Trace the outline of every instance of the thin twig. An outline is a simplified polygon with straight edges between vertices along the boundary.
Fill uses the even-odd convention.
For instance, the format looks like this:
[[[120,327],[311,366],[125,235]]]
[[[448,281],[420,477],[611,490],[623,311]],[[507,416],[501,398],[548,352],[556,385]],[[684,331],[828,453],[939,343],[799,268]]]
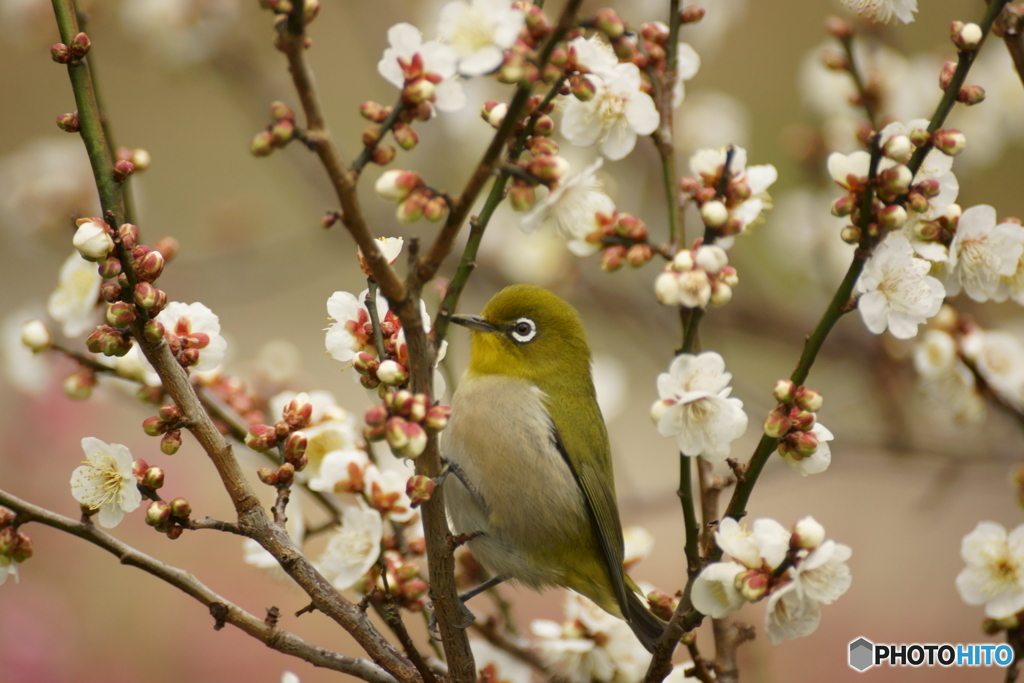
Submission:
[[[365,659],[341,655],[319,646],[314,646],[288,631],[266,624],[264,620],[251,614],[214,592],[189,573],[155,559],[124,543],[92,524],[72,520],[17,498],[0,489],[0,504],[15,511],[21,523],[36,522],[69,533],[92,543],[116,556],[122,564],[136,567],[179,589],[208,608],[216,606],[219,622],[229,623],[278,651],[304,660],[316,666],[332,669],[374,683],[397,683],[395,679],[378,666]]]

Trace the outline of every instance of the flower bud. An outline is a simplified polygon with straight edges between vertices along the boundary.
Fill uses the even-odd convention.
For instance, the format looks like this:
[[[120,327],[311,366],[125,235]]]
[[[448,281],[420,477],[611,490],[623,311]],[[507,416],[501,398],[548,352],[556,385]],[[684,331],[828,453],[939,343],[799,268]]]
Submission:
[[[414,508],[429,500],[436,486],[435,482],[429,477],[422,475],[413,475],[407,482],[406,492],[411,501],[411,507]]]
[[[64,131],[70,133],[76,133],[80,131],[80,121],[77,112],[60,114],[56,118],[56,122],[59,128]]]
[[[649,244],[636,244],[628,248],[625,258],[631,267],[637,268],[649,262],[654,257],[654,250]]]
[[[796,405],[802,409],[811,412],[816,412],[820,410],[823,404],[823,395],[818,391],[801,386],[797,390],[795,396]]]
[[[168,424],[157,416],[152,416],[145,419],[142,424],[144,432],[149,436],[153,437],[162,435],[168,428]]]
[[[728,256],[723,248],[713,245],[703,245],[698,247],[694,256],[695,263],[709,275],[717,275],[728,263]]]
[[[604,249],[600,257],[600,267],[602,271],[610,273],[619,270],[624,264],[627,251],[625,246],[619,245],[614,245]]]
[[[90,370],[83,369],[68,376],[64,381],[63,388],[66,395],[73,400],[83,400],[88,399],[91,395],[92,389],[96,384],[95,374]]]
[[[884,154],[888,157],[902,164],[910,160],[913,153],[914,149],[909,137],[905,135],[895,135],[888,140],[884,147]]]
[[[515,211],[526,211],[534,206],[536,199],[535,189],[522,183],[514,183],[509,191],[509,200],[511,208]]]
[[[978,24],[955,21],[951,23],[951,39],[960,51],[974,51],[978,49],[984,37],[982,30]]]
[[[305,427],[309,424],[312,414],[313,406],[307,393],[301,392],[284,407],[282,414],[283,419],[291,429],[301,429]]]
[[[903,164],[899,164],[879,173],[879,178],[884,188],[895,195],[905,194],[908,190],[913,179],[913,175],[909,169]]]
[[[848,225],[842,229],[840,236],[843,241],[849,244],[858,244],[862,237],[862,231],[858,226],[852,225]]]
[[[72,39],[69,46],[71,55],[74,59],[81,59],[87,55],[91,48],[91,42],[88,36],[83,32],[78,32]]]
[[[695,23],[699,22],[704,18],[706,10],[702,7],[695,5],[691,5],[680,10],[680,21],[682,24]]]
[[[118,181],[123,181],[132,175],[135,170],[134,165],[131,161],[125,160],[119,160],[114,163],[113,168],[113,177]]]
[[[384,172],[376,182],[374,188],[379,197],[388,201],[400,202],[406,199],[411,192],[423,184],[422,178],[415,172],[396,169],[391,169]]]
[[[179,497],[170,501],[170,510],[172,516],[182,519],[188,519],[191,514],[191,507],[186,499]]]
[[[790,540],[791,547],[796,548],[801,548],[810,550],[819,547],[825,540],[825,528],[811,516],[807,516],[797,521],[794,527],[793,534]]]
[[[676,401],[672,399],[660,399],[653,403],[650,410],[651,419],[656,425],[660,423],[662,417],[669,408],[676,404]]]
[[[102,278],[109,280],[115,279],[121,272],[122,268],[120,261],[116,256],[110,256],[99,263],[98,272]],[[112,285],[117,283],[108,283]]]
[[[169,519],[171,515],[171,508],[169,503],[165,501],[152,501],[147,510],[145,520],[146,524],[154,527],[166,523]]]
[[[433,222],[440,221],[446,215],[448,208],[448,204],[443,196],[438,195],[433,197],[426,202],[423,209],[423,217],[427,220]]]
[[[164,326],[156,320],[148,320],[143,329],[143,335],[146,340],[151,343],[155,343],[164,338],[165,334]]]
[[[270,486],[276,486],[278,482],[278,473],[276,469],[268,467],[264,467],[257,470],[257,475],[261,482]]]
[[[434,405],[428,409],[423,420],[423,424],[426,430],[431,433],[436,433],[441,431],[446,427],[451,415],[451,407],[446,405]]]
[[[181,429],[173,429],[164,434],[161,439],[160,446],[161,451],[168,455],[174,455],[179,449],[182,444]]]
[[[954,203],[947,206],[943,213],[936,220],[939,226],[947,230],[955,230],[958,225],[959,220],[962,213],[962,209],[959,205]]]
[[[404,366],[393,360],[386,360],[381,362],[376,374],[378,379],[383,383],[390,386],[397,386],[403,384],[408,378],[408,374]]]
[[[151,282],[158,278],[161,274],[166,262],[163,254],[159,251],[151,250],[135,263],[135,270],[140,279]]]
[[[831,212],[833,216],[840,217],[849,216],[855,207],[855,200],[852,195],[846,194],[834,200],[831,206]]]
[[[283,147],[296,137],[296,128],[294,122],[290,120],[275,121],[270,130],[273,143],[275,147]]]
[[[374,101],[365,101],[360,106],[359,110],[361,115],[365,118],[376,123],[382,123],[388,116],[388,108]]]
[[[373,427],[379,426],[385,424],[389,416],[389,413],[386,406],[380,404],[376,404],[367,409],[364,418],[367,425]]]
[[[114,246],[109,227],[105,222],[98,218],[81,218],[76,221],[77,228],[73,240],[73,245],[86,260],[95,262],[105,260]]]
[[[957,156],[963,151],[966,145],[966,137],[960,131],[949,129],[941,129],[936,131],[933,137],[933,145],[948,156]]]
[[[109,324],[116,328],[125,328],[137,318],[135,307],[131,304],[119,301],[110,305],[106,311],[106,319]]]
[[[590,101],[596,94],[596,87],[592,81],[586,77],[579,77],[571,86],[572,95],[582,102]]]
[[[263,424],[258,424],[250,427],[246,435],[245,440],[246,446],[253,450],[260,452],[266,452],[277,445],[277,436],[276,431],[273,427]]]
[[[614,9],[608,8],[602,8],[595,13],[594,20],[594,27],[607,35],[609,39],[614,40],[622,36],[625,31],[625,25]]]
[[[680,288],[678,275],[671,271],[664,271],[658,275],[655,281],[654,286],[656,297],[661,304],[668,306],[676,306],[680,304],[682,295]]]
[[[962,88],[958,93],[957,100],[968,106],[972,106],[978,104],[984,100],[986,95],[984,88],[977,85],[973,85]]]
[[[849,22],[837,16],[832,16],[826,17],[826,28],[829,34],[840,40],[846,40],[852,38],[854,34],[854,28]]]
[[[919,214],[927,211],[929,206],[928,198],[919,192],[911,191],[907,197],[907,207],[912,211]]]
[[[738,574],[735,578],[735,586],[744,599],[752,602],[760,599],[767,593],[768,587],[768,577],[763,571],[755,569],[751,569]]]
[[[422,454],[426,447],[428,440],[428,436],[426,432],[420,424],[412,422],[406,422],[404,428],[407,439],[406,445],[395,452],[402,457],[415,458]]]
[[[289,486],[292,482],[294,480],[295,468],[291,463],[285,462],[279,468],[277,472],[277,486]]]
[[[732,287],[724,282],[714,281],[711,284],[711,295],[708,303],[713,306],[720,307],[725,305],[732,299]]]
[[[68,46],[62,43],[51,45],[50,50],[53,61],[62,64],[66,64],[70,62],[72,58],[71,52]]]
[[[392,128],[392,133],[399,146],[406,150],[410,150],[415,148],[419,142],[418,136],[411,126],[404,124],[397,124]]]
[[[407,102],[415,104],[434,100],[436,87],[434,83],[426,78],[418,78],[411,82],[407,82],[402,92],[403,97]]]
[[[789,379],[780,379],[775,384],[773,388],[773,396],[775,400],[781,403],[790,403],[795,400],[797,385]]]
[[[396,155],[396,151],[394,147],[389,145],[378,145],[373,151],[371,155],[371,161],[375,164],[384,166],[392,162]]]
[[[422,192],[415,192],[400,203],[396,212],[396,219],[403,223],[412,223],[423,217],[424,212],[428,199],[428,195]]]
[[[148,467],[145,472],[142,478],[142,485],[153,490],[158,490],[164,485],[165,477],[164,471],[158,467]]]
[[[725,224],[729,217],[729,212],[724,203],[718,200],[713,200],[704,203],[700,208],[700,213],[703,221],[707,227],[714,228],[718,228]]]
[[[893,230],[903,225],[906,221],[908,216],[906,210],[898,204],[893,204],[885,207],[879,214],[879,226],[886,230]]]
[[[21,332],[21,343],[35,353],[38,353],[49,349],[52,343],[52,339],[48,329],[45,323],[39,320],[32,320],[23,324]]]
[[[508,111],[508,105],[505,103],[497,103],[486,111],[485,119],[489,125],[495,129],[499,129],[503,122]]]
[[[125,223],[118,227],[118,234],[125,248],[131,250],[135,248],[138,244],[139,231],[136,225],[128,223]]]
[[[404,418],[397,416],[393,416],[386,422],[386,428],[385,437],[390,447],[396,452],[408,445],[409,438],[406,432],[406,427],[409,423]]]
[[[812,431],[795,431],[786,436],[798,457],[803,458],[812,456],[817,450],[819,444],[817,436]]]
[[[779,405],[772,409],[766,417],[763,423],[763,431],[768,437],[775,438],[780,438],[786,435],[790,428],[789,410],[783,405]]]
[[[294,113],[283,101],[273,101],[270,106],[270,112],[271,116],[275,122],[287,120],[294,122],[296,118]]]
[[[308,439],[302,431],[297,431],[290,434],[285,440],[284,453],[285,460],[295,465],[304,456],[308,446]],[[301,470],[301,467],[296,466],[296,470]]]
[[[552,156],[546,155],[533,158],[527,166],[527,171],[542,181],[547,182],[557,182],[567,174],[570,168],[569,162],[562,157],[557,155]]]
[[[250,152],[253,156],[262,157],[270,155],[274,148],[274,141],[272,133],[268,130],[263,130],[256,134],[253,138],[250,144]]]

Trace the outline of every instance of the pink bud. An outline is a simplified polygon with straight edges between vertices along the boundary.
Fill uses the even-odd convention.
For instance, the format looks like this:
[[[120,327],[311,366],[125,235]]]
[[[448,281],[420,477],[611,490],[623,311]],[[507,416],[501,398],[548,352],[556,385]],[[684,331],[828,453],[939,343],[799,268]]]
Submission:
[[[72,58],[71,52],[68,46],[62,43],[57,43],[50,47],[51,56],[54,61],[61,64],[66,64],[70,62]]]
[[[978,104],[984,100],[986,95],[983,87],[977,85],[973,85],[962,88],[958,93],[957,100],[962,103],[968,106],[972,106]]]
[[[279,148],[283,147],[296,136],[296,128],[294,122],[286,119],[274,123],[271,127],[271,136],[274,146]]]
[[[124,160],[119,160],[113,164],[113,175],[115,180],[122,181],[131,176],[134,172],[135,168],[131,161]]]
[[[145,433],[149,436],[160,436],[167,430],[168,426],[165,421],[161,420],[159,416],[151,416],[143,421],[142,426]]]
[[[812,412],[816,412],[820,410],[823,404],[823,397],[821,393],[815,390],[800,386],[797,390],[795,399],[797,406],[804,410]]]
[[[277,434],[273,427],[263,424],[258,424],[250,427],[246,435],[245,440],[246,445],[251,449],[260,452],[265,452],[276,446],[277,442]]]
[[[390,108],[384,106],[374,101],[365,101],[360,106],[360,114],[365,118],[376,123],[381,123],[387,118]]]
[[[153,501],[147,509],[145,520],[146,524],[155,527],[168,521],[171,515],[171,511],[170,504],[165,501]]]
[[[69,47],[71,54],[74,59],[80,59],[87,55],[91,47],[91,42],[88,36],[83,32],[78,32],[72,39]]]
[[[790,427],[789,412],[784,405],[779,405],[772,409],[766,417],[763,424],[763,430],[766,435],[772,438],[780,438],[788,432]]]
[[[384,425],[388,419],[389,415],[387,407],[381,404],[376,404],[367,409],[364,419],[367,425],[373,427]]]
[[[158,467],[148,467],[141,478],[143,486],[155,490],[159,489],[164,485],[165,477],[164,471]]]
[[[286,120],[294,122],[295,120],[295,114],[283,101],[275,101],[271,103],[270,109],[270,113],[274,121],[282,121]]]
[[[291,462],[294,466],[300,458],[304,457],[308,444],[308,440],[305,434],[300,430],[289,435],[285,441],[284,456],[287,462]],[[296,466],[297,470],[303,469]]]
[[[151,250],[135,263],[135,270],[140,279],[151,282],[158,278],[162,273],[165,263],[165,259],[161,251]]]
[[[949,156],[957,156],[963,151],[966,145],[966,137],[960,131],[949,129],[942,129],[935,131],[933,137],[933,142],[936,147],[945,154]]]
[[[138,244],[139,231],[137,226],[129,223],[124,223],[118,229],[118,234],[125,248],[131,250],[135,248]]]
[[[309,395],[302,391],[285,406],[282,415],[283,419],[292,430],[305,428],[309,423],[312,415],[313,406],[309,399]]]
[[[680,12],[680,22],[683,24],[696,23],[702,20],[705,15],[705,8],[698,6],[692,5],[683,8]]]
[[[253,156],[260,157],[268,156],[274,150],[274,141],[272,133],[268,130],[263,130],[255,135],[250,144],[250,152]]]
[[[418,136],[412,128],[412,127],[406,124],[395,124],[391,132],[399,146],[406,150],[410,150],[415,148],[419,142]]]
[[[170,501],[170,508],[172,516],[182,519],[188,519],[191,514],[191,507],[186,499],[178,497]]]
[[[940,76],[939,81],[940,85],[940,89],[945,90],[949,87],[956,70],[957,64],[958,63],[949,61],[950,62],[945,62],[940,72]]]
[[[113,282],[104,282],[100,287],[100,296],[106,303],[114,303],[121,300],[122,290],[120,286]]]
[[[151,343],[155,343],[164,338],[165,334],[164,326],[156,320],[149,320],[145,325],[143,329],[144,338]]]
[[[59,128],[66,132],[73,133],[79,132],[80,128],[80,121],[77,112],[75,112],[62,114],[57,116],[56,121]]]
[[[428,432],[435,433],[442,431],[446,427],[451,414],[451,407],[444,405],[436,405],[429,408],[423,421],[424,426]]]
[[[276,469],[266,467],[257,469],[257,475],[261,482],[270,486],[276,486],[278,482],[278,473]]]
[[[414,508],[429,500],[436,486],[435,482],[429,477],[422,475],[414,475],[407,482],[406,492],[411,501],[411,506]]]
[[[160,446],[161,451],[168,455],[174,455],[179,449],[182,444],[181,432],[178,428],[165,433],[161,439]]]

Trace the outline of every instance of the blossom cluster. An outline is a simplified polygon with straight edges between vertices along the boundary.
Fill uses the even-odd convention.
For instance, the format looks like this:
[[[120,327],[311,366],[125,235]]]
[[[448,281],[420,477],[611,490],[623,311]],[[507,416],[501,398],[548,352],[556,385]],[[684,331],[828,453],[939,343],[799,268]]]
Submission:
[[[747,152],[741,147],[732,146],[721,149],[700,149],[688,160],[692,176],[686,176],[679,182],[683,197],[696,203],[705,226],[718,238],[727,238],[742,234],[751,226],[762,220],[764,211],[772,207],[771,198],[767,191],[777,178],[777,170],[770,164],[747,167]],[[729,248],[731,241],[723,241],[722,245]]]
[[[386,440],[395,456],[413,458],[418,457],[425,449],[429,434],[435,434],[443,430],[447,424],[451,410],[449,406],[436,404],[432,405],[425,394],[415,394],[405,389],[385,392],[382,403],[372,406],[367,410],[365,418],[367,427],[363,434],[368,441]]]
[[[785,639],[806,636],[816,630],[820,621],[820,604],[830,604],[843,595],[851,585],[851,575],[846,563],[853,553],[848,546],[826,539],[823,526],[811,517],[800,519],[790,532],[772,518],[760,518],[749,528],[726,516],[715,533],[716,544],[733,559],[708,564],[694,582],[691,595],[694,608],[713,618],[722,618],[746,604],[768,598],[765,631],[771,643],[776,644]]]
[[[779,440],[777,450],[788,465],[803,476],[823,472],[831,463],[831,452],[827,442],[833,439],[833,434],[818,421],[816,414],[823,404],[823,396],[818,392],[785,379],[777,381],[772,394],[779,403],[764,420],[763,429],[766,435]]]
[[[973,531],[963,538],[961,548],[961,557],[967,565],[956,578],[956,586],[963,600],[969,605],[985,605],[985,616],[992,620],[1003,621],[1002,627],[1016,628],[1019,623],[1019,613],[1024,611],[1024,526],[1019,526],[1009,533],[1003,526],[995,522],[988,521],[979,523]]]
[[[679,250],[654,281],[655,294],[659,302],[668,306],[680,306],[688,308],[704,308],[709,305],[724,306],[732,298],[732,288],[739,284],[736,268],[728,265],[728,254],[722,247],[715,245],[704,245],[699,238],[692,250]]]

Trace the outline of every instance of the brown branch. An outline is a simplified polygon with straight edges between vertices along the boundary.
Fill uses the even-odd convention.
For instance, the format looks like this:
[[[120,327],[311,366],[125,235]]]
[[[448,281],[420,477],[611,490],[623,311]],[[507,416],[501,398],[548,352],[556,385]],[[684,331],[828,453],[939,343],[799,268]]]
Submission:
[[[275,650],[304,660],[316,666],[332,669],[374,683],[396,683],[395,679],[378,666],[365,659],[346,656],[309,643],[292,633],[268,624],[263,620],[247,612],[211,590],[190,573],[159,561],[131,547],[90,523],[76,521],[23,501],[0,489],[0,503],[16,512],[21,523],[36,522],[66,532],[90,542],[118,557],[122,564],[136,567],[179,589],[216,613],[216,622],[231,624]]]

